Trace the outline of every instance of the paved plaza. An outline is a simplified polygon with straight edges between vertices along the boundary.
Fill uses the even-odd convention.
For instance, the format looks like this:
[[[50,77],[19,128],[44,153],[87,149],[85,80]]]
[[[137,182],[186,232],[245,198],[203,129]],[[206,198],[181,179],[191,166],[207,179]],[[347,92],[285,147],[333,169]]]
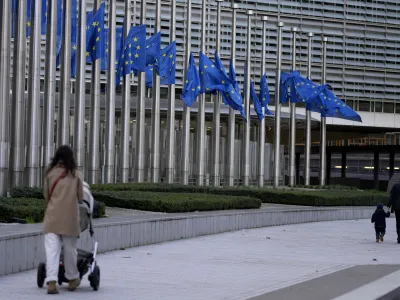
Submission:
[[[158,299],[169,300],[205,300],[243,300],[247,299],[268,300],[292,299],[294,292],[297,300],[307,299],[333,299],[394,272],[400,269],[400,246],[396,242],[394,218],[388,219],[388,228],[385,243],[379,244],[375,243],[374,229],[369,220],[323,222],[245,230],[111,252],[98,256],[98,262],[101,268],[101,287],[97,293],[90,288],[86,276],[77,292],[69,293],[64,285],[56,299],[77,299],[154,300]],[[42,300],[47,290],[36,288],[36,270],[11,275],[0,277],[0,289],[4,298],[10,300]]]

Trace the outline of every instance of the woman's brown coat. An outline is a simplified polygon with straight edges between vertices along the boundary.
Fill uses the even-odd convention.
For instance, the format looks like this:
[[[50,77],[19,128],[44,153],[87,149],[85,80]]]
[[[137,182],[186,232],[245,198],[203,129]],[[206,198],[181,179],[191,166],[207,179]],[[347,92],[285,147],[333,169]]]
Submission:
[[[83,200],[83,176],[79,171],[75,171],[75,177],[69,172],[64,178],[60,179],[54,189],[51,199],[49,199],[50,190],[59,177],[63,174],[65,170],[62,166],[58,165],[48,172],[44,180],[44,195],[47,205],[43,225],[43,233],[54,233],[59,235],[74,236],[79,236],[80,232],[79,217],[79,212],[78,201]]]

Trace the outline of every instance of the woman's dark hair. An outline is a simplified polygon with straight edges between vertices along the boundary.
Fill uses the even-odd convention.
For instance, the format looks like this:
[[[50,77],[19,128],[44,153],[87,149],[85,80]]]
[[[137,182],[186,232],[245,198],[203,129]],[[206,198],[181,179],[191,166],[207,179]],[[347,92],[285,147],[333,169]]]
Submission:
[[[53,169],[53,168],[59,164],[63,166],[69,172],[74,176],[75,176],[75,170],[77,169],[77,165],[75,161],[73,152],[72,148],[66,145],[63,145],[58,148],[52,160],[48,169],[47,173]]]

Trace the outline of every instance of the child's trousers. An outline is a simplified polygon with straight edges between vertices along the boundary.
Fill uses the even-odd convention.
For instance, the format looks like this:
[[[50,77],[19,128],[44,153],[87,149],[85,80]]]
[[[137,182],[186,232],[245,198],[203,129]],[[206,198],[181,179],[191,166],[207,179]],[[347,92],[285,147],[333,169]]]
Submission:
[[[375,227],[376,237],[377,238],[381,237],[379,236],[384,236],[385,234],[385,227]]]

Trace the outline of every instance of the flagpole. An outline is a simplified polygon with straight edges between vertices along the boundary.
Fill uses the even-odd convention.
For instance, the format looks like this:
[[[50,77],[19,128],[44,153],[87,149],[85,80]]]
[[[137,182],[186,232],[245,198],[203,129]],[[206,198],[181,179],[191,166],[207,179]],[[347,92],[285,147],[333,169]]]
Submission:
[[[212,185],[215,186],[220,186],[220,176],[219,171],[220,165],[219,161],[220,149],[220,109],[221,95],[218,91],[217,95],[212,95],[213,105],[213,116],[212,139],[212,151],[211,155],[212,159],[211,177]],[[221,5],[223,0],[216,0],[217,4],[217,18],[216,41],[216,50],[220,55],[221,41]]]
[[[101,88],[100,84],[101,68],[101,61],[102,60],[98,59],[92,62],[91,87],[90,113],[89,126],[89,146],[88,169],[88,183],[93,184],[99,183],[100,177],[100,106]],[[94,0],[93,15],[99,9],[101,4],[101,0]],[[111,60],[110,55],[108,60]]]
[[[175,167],[175,97],[175,84],[170,84],[168,91],[168,101],[167,124],[167,162],[166,179],[167,183],[174,183]],[[171,17],[170,38],[170,42],[175,41],[176,37],[176,0],[171,0]]]
[[[30,47],[29,61],[28,94],[28,105],[27,136],[26,167],[27,185],[31,187],[39,186],[38,176],[39,164],[40,164],[39,157],[40,146],[39,143],[39,136],[40,132],[39,127],[40,99],[40,67],[41,45],[41,27],[42,5],[42,1],[35,1],[31,3],[31,16]]]
[[[106,184],[114,182],[114,166],[115,144],[115,93],[116,85],[115,62],[113,58],[116,57],[116,0],[109,0],[109,37],[108,35],[109,46],[108,50],[109,56],[108,64],[107,83],[106,113],[106,127],[105,134],[106,154],[106,158],[104,170],[104,179]]]
[[[321,117],[321,132],[320,153],[320,186],[325,186],[326,182],[325,183],[326,177],[326,117]],[[323,46],[322,67],[322,84],[326,84],[327,61],[327,43],[328,39],[327,37],[323,37]]]
[[[296,133],[296,104],[289,101],[290,111],[290,119],[289,154],[289,186],[293,187],[295,184],[295,175],[296,170],[295,163],[295,155]],[[292,30],[292,71],[296,71],[296,40],[297,36],[298,28],[292,27],[291,32]],[[293,92],[295,91],[290,91]]]
[[[205,93],[199,95],[198,107],[197,128],[197,143],[196,147],[197,159],[197,178],[196,183],[199,187],[204,185],[205,157]],[[207,0],[202,0],[201,31],[201,52],[205,55],[206,47],[206,10]]]
[[[56,92],[55,93],[56,83],[56,44],[57,22],[57,15],[58,7],[58,1],[50,1],[48,5],[47,14],[46,37],[46,58],[45,62],[44,87],[44,114],[42,127],[43,133],[43,151],[42,174],[45,174],[45,171],[53,156],[54,152],[54,135],[55,127],[54,127]]]
[[[85,76],[86,72],[86,0],[79,0],[78,32],[79,32],[77,49],[76,60],[77,68],[76,79],[75,104],[74,122],[75,120],[74,135],[74,147],[77,166],[79,171],[84,172],[85,152],[85,112],[86,88],[85,86],[86,80]]]
[[[153,69],[153,76],[152,101],[151,124],[152,124],[151,128],[152,132],[151,137],[151,149],[152,153],[151,158],[151,182],[155,183],[159,183],[160,169],[160,78],[157,73],[154,67]],[[156,0],[156,6],[155,29],[155,35],[161,30],[161,0]]]
[[[228,127],[227,152],[226,157],[227,157],[226,168],[226,177],[225,175],[226,180],[225,184],[229,186],[234,186],[235,172],[234,161],[235,163],[235,111],[229,106]],[[233,67],[235,67],[236,55],[236,31],[237,33],[236,24],[236,11],[239,7],[238,4],[234,4],[234,0],[232,0],[232,32],[231,39],[232,37],[231,44],[231,56]]]
[[[182,164],[181,173],[181,184],[185,185],[189,185],[189,162],[190,140],[190,107],[184,104],[183,109],[183,121],[182,144],[182,155],[181,160]],[[185,53],[185,58],[186,56],[184,67],[184,78],[186,78],[187,72],[189,66],[189,62],[191,45],[191,26],[192,18],[191,13],[192,5],[191,0],[187,0],[186,25],[186,30]]]
[[[131,111],[130,98],[131,86],[130,81],[132,75],[128,74],[124,76],[123,83],[122,115],[121,134],[120,160],[121,163],[120,168],[120,179],[122,183],[127,183],[129,180],[129,148],[130,126],[130,109]],[[128,35],[131,25],[131,0],[125,0],[125,21],[124,32],[125,40]]]
[[[245,187],[249,185],[250,168],[250,124],[251,120],[250,111],[250,90],[251,68],[251,26],[253,11],[249,9],[246,13],[248,17],[247,32],[247,39],[246,62],[246,76],[245,80],[246,92],[244,102],[244,108],[245,114],[247,118],[247,123],[244,119],[243,123],[244,129],[242,151],[244,155],[242,163],[242,183]]]
[[[5,196],[8,188],[9,159],[10,161],[9,152],[9,128],[10,130],[9,121],[10,93],[10,66],[11,48],[10,44],[11,28],[11,23],[8,18],[11,14],[11,9],[12,5],[10,0],[4,0],[1,2],[0,31],[0,196]]]
[[[306,111],[306,130],[305,153],[305,162],[304,181],[304,185],[309,187],[310,183],[310,170],[311,148],[311,111],[307,110]],[[312,38],[314,35],[312,32],[308,33],[308,54],[307,73],[307,77],[310,81],[311,79],[312,57]]]
[[[264,118],[260,121],[259,136],[259,152],[258,179],[258,183],[259,187],[264,187],[264,175],[265,153],[265,108],[266,107],[262,106],[262,110]],[[262,44],[261,67],[261,78],[266,72],[266,47],[267,25],[268,17],[263,15],[262,19],[263,23],[262,36]],[[260,101],[264,101],[261,98]]]
[[[60,82],[60,95],[58,119],[57,125],[58,129],[58,146],[69,144],[70,132],[70,109],[71,87],[70,74],[71,76],[71,28],[72,4],[70,0],[63,0],[63,15],[62,38]]]
[[[140,72],[138,76],[138,93],[136,105],[136,127],[137,125],[136,134],[136,147],[135,166],[136,182],[141,183],[144,181],[144,163],[145,159],[144,155],[145,131],[145,106],[146,88],[145,84],[146,80],[146,76],[145,72]],[[141,1],[141,8],[140,23],[145,25],[146,21],[146,1]]]
[[[281,123],[281,115],[280,92],[281,69],[282,57],[282,30],[284,23],[279,21],[277,25],[278,30],[277,51],[277,64],[275,82],[275,121],[274,144],[274,180],[273,184],[275,188],[279,187],[280,179],[280,149],[281,127],[280,129]]]
[[[25,85],[26,33],[26,0],[18,0],[16,3],[16,18],[14,26],[14,52],[12,92],[12,101],[11,136],[11,146],[10,150],[11,166],[11,186],[20,186],[23,184],[25,143],[24,137],[25,123]]]

